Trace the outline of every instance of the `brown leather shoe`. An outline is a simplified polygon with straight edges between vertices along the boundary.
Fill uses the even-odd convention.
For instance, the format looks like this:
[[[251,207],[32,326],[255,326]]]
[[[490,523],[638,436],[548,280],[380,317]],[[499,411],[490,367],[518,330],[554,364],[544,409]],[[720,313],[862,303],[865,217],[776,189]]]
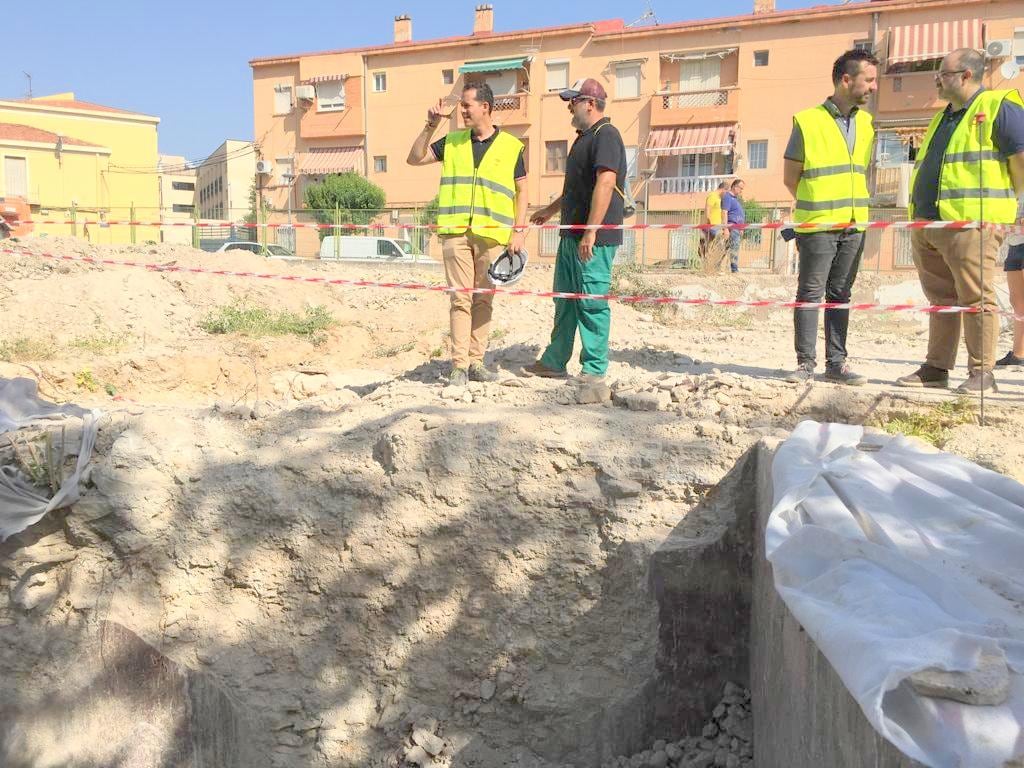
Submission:
[[[940,388],[944,389],[949,387],[949,371],[932,366],[924,363],[918,370],[911,374],[898,378],[895,382],[897,386],[921,388]]]
[[[955,389],[957,393],[966,394],[976,394],[982,391],[993,393],[997,393],[998,389],[992,371],[986,371],[976,370],[969,373],[968,379]]]

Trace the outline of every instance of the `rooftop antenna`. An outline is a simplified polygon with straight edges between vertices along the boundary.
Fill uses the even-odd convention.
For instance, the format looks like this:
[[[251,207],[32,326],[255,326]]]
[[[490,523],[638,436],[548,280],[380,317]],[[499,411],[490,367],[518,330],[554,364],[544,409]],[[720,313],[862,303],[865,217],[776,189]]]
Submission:
[[[30,73],[23,71],[23,75],[27,78],[28,85],[27,96],[29,99],[33,98],[32,81],[32,77]]]
[[[627,28],[643,25],[650,22],[654,25],[659,25],[660,23],[653,9],[650,0],[646,4],[646,10],[639,18],[626,25]]]

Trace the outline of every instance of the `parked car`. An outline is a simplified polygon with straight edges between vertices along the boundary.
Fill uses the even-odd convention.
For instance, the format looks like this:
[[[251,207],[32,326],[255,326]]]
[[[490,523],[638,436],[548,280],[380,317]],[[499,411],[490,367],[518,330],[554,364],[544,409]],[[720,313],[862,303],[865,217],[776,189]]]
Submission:
[[[276,257],[290,257],[295,255],[292,252],[282,246],[274,244],[267,244],[265,247],[262,243],[247,241],[227,241],[217,248],[215,252],[224,252],[234,250],[243,250],[260,255]]]
[[[432,259],[421,253],[417,253],[409,240],[371,236],[326,236],[321,243],[320,256],[322,260],[384,261],[390,263],[437,263]]]

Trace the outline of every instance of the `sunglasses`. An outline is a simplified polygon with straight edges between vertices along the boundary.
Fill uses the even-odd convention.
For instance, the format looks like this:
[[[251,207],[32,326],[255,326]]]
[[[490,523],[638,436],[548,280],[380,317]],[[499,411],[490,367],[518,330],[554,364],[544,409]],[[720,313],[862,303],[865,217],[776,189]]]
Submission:
[[[569,105],[572,106],[584,101],[593,101],[593,98],[588,96],[581,95],[571,98],[569,101]]]

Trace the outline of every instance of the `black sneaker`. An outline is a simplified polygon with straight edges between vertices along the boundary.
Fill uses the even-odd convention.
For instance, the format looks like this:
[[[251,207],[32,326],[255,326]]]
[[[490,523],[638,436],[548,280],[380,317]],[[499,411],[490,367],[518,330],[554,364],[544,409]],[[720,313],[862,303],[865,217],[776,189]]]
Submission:
[[[949,387],[949,371],[932,366],[924,363],[916,372],[899,378],[895,382],[897,386],[921,388],[940,388],[944,389]]]
[[[1017,357],[1011,350],[1002,358],[995,362],[995,366],[999,367],[1008,366],[1024,366],[1024,357]]]
[[[787,375],[785,380],[789,383],[805,383],[814,380],[814,363],[803,363],[798,366],[796,370]]]
[[[956,389],[956,393],[967,394],[975,394],[979,393],[983,390],[986,392],[997,393],[998,389],[992,371],[970,371],[969,378]]]
[[[867,383],[868,379],[864,376],[856,373],[851,370],[848,365],[844,363],[840,366],[832,367],[828,367],[822,379],[829,382],[852,386],[861,386]]]
[[[498,380],[498,375],[490,371],[480,362],[470,364],[468,371],[468,379],[471,381],[488,383],[493,382]]]
[[[453,368],[449,378],[449,386],[463,387],[467,386],[469,379],[467,370],[463,368]]]

